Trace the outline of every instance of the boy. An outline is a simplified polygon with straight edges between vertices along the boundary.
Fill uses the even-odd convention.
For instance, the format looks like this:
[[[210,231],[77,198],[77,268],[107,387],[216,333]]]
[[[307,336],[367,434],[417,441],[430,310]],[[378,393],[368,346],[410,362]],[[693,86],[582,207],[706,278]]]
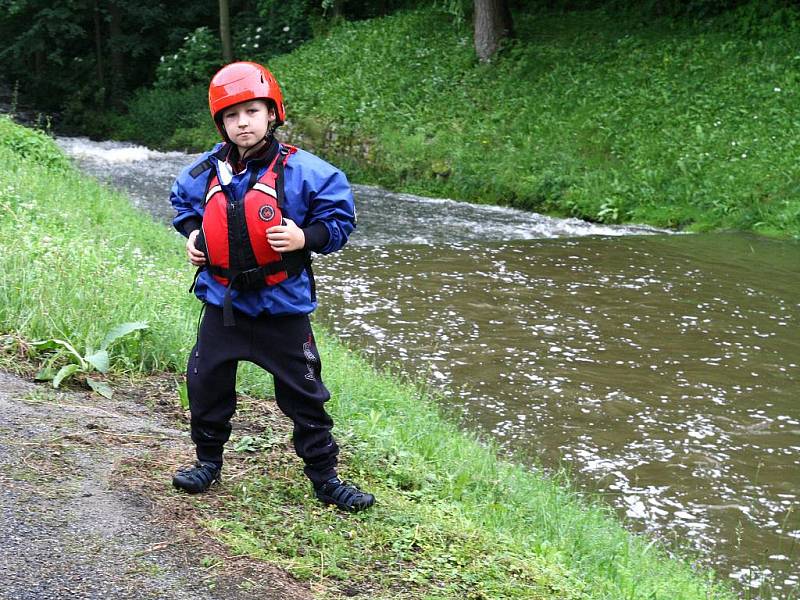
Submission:
[[[208,97],[211,116],[224,141],[203,155],[179,175],[171,191],[171,202],[177,214],[172,224],[187,237],[186,250],[190,262],[199,268],[193,289],[206,308],[188,364],[187,381],[191,415],[191,437],[196,446],[197,464],[177,471],[172,485],[189,493],[204,492],[219,479],[223,460],[223,447],[231,432],[230,420],[236,407],[235,382],[238,360],[249,360],[273,374],[277,406],[294,421],[294,448],[305,464],[305,471],[319,500],[353,513],[371,507],[375,497],[337,478],[338,447],[331,434],[333,422],[323,406],[330,396],[321,379],[321,366],[308,315],[317,306],[309,252],[330,253],[342,247],[355,227],[355,210],[350,186],[342,172],[313,155],[277,141],[272,133],[286,120],[282,93],[273,75],[261,65],[239,61],[223,67],[211,80]]]

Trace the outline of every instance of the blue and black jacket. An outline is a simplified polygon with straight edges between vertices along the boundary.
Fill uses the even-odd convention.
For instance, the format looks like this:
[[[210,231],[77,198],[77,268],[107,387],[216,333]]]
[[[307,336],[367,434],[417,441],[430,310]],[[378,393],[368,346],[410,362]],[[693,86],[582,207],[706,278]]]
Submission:
[[[344,246],[356,225],[354,202],[350,186],[345,175],[330,164],[308,152],[299,149],[289,157],[284,169],[282,214],[304,230],[307,249],[324,255],[338,250]],[[203,154],[181,172],[172,187],[170,200],[176,212],[173,224],[178,231],[186,236],[201,225],[210,169],[214,170],[227,196],[234,201],[241,201],[249,187],[262,176],[269,162],[263,154],[250,159],[234,174],[223,164],[230,155],[230,145],[218,144],[210,151]],[[252,317],[263,314],[276,315],[308,314],[316,308],[316,299],[313,290],[313,281],[308,270],[277,284],[250,291],[230,290],[234,308]],[[193,290],[199,299],[222,308],[227,287],[216,281],[206,269],[200,272]]]

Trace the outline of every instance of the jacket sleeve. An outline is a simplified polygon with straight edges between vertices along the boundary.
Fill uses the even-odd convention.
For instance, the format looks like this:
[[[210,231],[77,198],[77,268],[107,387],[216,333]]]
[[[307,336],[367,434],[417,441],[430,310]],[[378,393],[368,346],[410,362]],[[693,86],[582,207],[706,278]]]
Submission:
[[[298,182],[308,195],[309,206],[304,225],[309,226],[315,223],[322,223],[328,231],[328,241],[319,251],[323,255],[339,250],[345,245],[356,226],[356,218],[354,201],[351,187],[344,173],[325,162],[317,159],[321,164],[314,165],[314,169],[303,169],[303,182]]]
[[[197,187],[190,184],[194,183],[186,168],[178,177],[171,188],[170,197],[170,201],[176,213],[172,223],[173,225],[182,235],[187,236],[193,229],[192,225],[197,223],[202,222],[202,214],[196,209],[196,205],[193,201],[193,197],[192,188]]]

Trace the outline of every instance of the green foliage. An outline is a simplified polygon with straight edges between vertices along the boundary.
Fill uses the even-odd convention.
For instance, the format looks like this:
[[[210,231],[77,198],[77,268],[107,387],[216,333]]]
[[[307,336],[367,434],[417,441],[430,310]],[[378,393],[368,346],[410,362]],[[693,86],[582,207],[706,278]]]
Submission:
[[[206,84],[176,90],[156,88],[137,92],[129,103],[127,115],[108,117],[110,126],[115,135],[127,139],[135,140],[146,145],[165,147],[169,145],[165,140],[175,140],[170,146],[178,148],[193,147],[195,140],[201,140],[205,146],[205,141],[209,139],[215,140],[218,136],[208,113]],[[192,130],[189,134],[179,132]]]
[[[207,22],[214,22],[214,10],[202,3],[189,3],[178,8],[171,2],[132,3],[116,0],[108,2],[90,2],[86,0],[15,0],[3,3],[7,10],[0,11],[0,30],[4,43],[0,51],[0,60],[4,64],[3,76],[8,82],[19,81],[21,93],[25,102],[46,110],[68,110],[67,118],[71,123],[81,125],[95,111],[109,105],[119,108],[125,96],[133,89],[151,81],[159,57],[177,47],[187,32]]]
[[[23,129],[13,123],[8,116],[0,115],[0,147],[10,151],[20,158],[56,170],[63,170],[69,167],[69,162],[50,137],[43,132],[34,130]]]
[[[246,435],[242,436],[235,440],[233,447],[235,452],[246,453],[254,453],[268,450],[282,441],[271,430],[267,429],[262,435],[254,436]]]
[[[747,2],[724,14],[720,21],[723,26],[730,30],[749,37],[758,38],[764,38],[772,35],[781,37],[789,35],[797,36],[800,32],[800,8],[797,4],[783,0],[767,0],[756,2]]]
[[[136,211],[125,198],[113,193],[69,167],[57,170],[24,158],[9,149],[6,134],[0,138],[0,159],[5,167],[0,172],[0,331],[30,340],[56,339],[83,343],[80,356],[92,355],[88,347],[99,349],[107,335],[118,323],[147,321],[151,335],[123,337],[114,344],[113,368],[132,372],[183,368],[196,325],[197,302],[186,291],[192,275],[183,258],[181,237],[153,224],[149,217]],[[35,133],[13,125],[20,132],[31,136]],[[151,337],[162,340],[153,345]]]
[[[221,43],[218,35],[207,27],[199,27],[189,35],[185,36],[183,45],[173,54],[161,57],[156,72],[155,88],[169,88],[178,90],[188,87],[203,85],[207,86],[211,77],[222,65],[222,54]]]
[[[71,341],[52,338],[47,340],[32,342],[31,346],[37,356],[47,354],[43,364],[36,376],[37,381],[52,381],[53,388],[58,388],[61,383],[76,375],[80,375],[84,377],[87,384],[91,389],[107,398],[112,398],[113,391],[107,383],[92,378],[88,375],[94,371],[105,373],[109,370],[111,362],[108,348],[117,340],[138,331],[144,330],[148,327],[146,323],[138,322],[128,322],[115,327],[105,335],[97,350],[88,345],[84,353],[79,352]],[[65,362],[57,371],[54,367]]]
[[[472,3],[468,0],[437,0],[434,4],[452,16],[454,23],[458,24],[465,23],[467,19],[471,14],[473,8]]]
[[[178,127],[162,146],[168,149],[188,150],[195,149],[209,149],[216,143],[220,141],[220,135],[216,128],[210,122],[210,118],[207,111],[197,111],[196,116],[195,125],[202,120],[208,119],[208,123],[207,127],[190,126]]]
[[[5,85],[19,80],[24,102],[44,110],[62,112],[63,124],[82,131],[103,132],[102,124],[95,119],[96,113],[110,107],[120,110],[133,90],[156,81],[158,86],[175,89],[197,83],[206,83],[207,79],[222,62],[216,3],[190,3],[182,5],[166,2],[133,3],[116,0],[101,2],[82,0],[8,0],[0,5],[0,30],[4,43],[0,51]],[[249,3],[233,3],[231,16],[236,58],[265,60],[295,48],[311,37],[316,25],[328,21],[319,0],[260,0]],[[413,4],[411,0],[387,0],[378,4],[361,0],[341,0],[336,3],[341,18],[367,18]]]
[[[258,4],[258,20],[240,29],[236,39],[237,50],[244,55],[251,56],[258,61],[267,62],[271,57],[291,51],[312,37],[312,26],[315,4],[312,0],[261,0]]]
[[[518,12],[515,16],[519,37],[489,66],[476,63],[468,30],[453,25],[451,15],[430,8],[370,21],[341,24],[329,34],[269,63],[284,89],[292,141],[306,146],[345,168],[354,180],[422,194],[501,204],[609,223],[638,222],[683,229],[740,229],[800,237],[797,185],[800,175],[800,122],[795,118],[800,70],[795,31],[777,24],[793,23],[798,10],[786,6],[779,12],[763,11],[755,2],[711,19],[649,19],[601,10],[560,14]],[[163,129],[149,136],[161,146],[207,148],[216,138],[209,120],[199,112],[176,131],[165,117]],[[748,32],[746,36],[731,23],[739,14]],[[205,102],[199,88],[195,102]]]

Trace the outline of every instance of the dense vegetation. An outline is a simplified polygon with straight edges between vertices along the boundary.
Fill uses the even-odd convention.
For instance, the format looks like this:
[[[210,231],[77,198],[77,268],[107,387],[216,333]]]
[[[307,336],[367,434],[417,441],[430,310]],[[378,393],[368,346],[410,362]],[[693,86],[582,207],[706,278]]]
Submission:
[[[489,66],[476,63],[468,29],[436,9],[423,9],[374,20],[342,23],[335,30],[269,62],[285,89],[291,127],[288,137],[345,166],[353,179],[412,192],[494,203],[605,222],[640,222],[691,230],[729,228],[800,237],[800,120],[797,113],[800,60],[795,42],[800,32],[800,13],[790,7],[768,11],[752,2],[734,11],[701,20],[684,17],[656,18],[601,9],[556,13],[516,12],[517,37]],[[216,140],[205,105],[205,85],[174,90],[165,84],[139,92],[129,104],[130,113],[107,120],[105,133],[162,147],[202,149]],[[256,48],[251,48],[241,57],[261,60]]]
[[[210,72],[222,65],[220,36],[216,30],[220,20],[220,5],[225,4],[234,25],[231,37],[236,48],[258,49],[263,59],[290,51],[341,18],[355,19],[372,17],[417,4],[420,0],[382,0],[376,3],[365,0],[226,0],[222,2],[197,2],[180,5],[162,0],[140,3],[115,0],[0,0],[0,34],[5,43],[0,48],[0,81],[16,89],[24,103],[48,111],[60,111],[67,124],[74,126],[91,126],[94,113],[105,108],[121,108],[133,90],[152,83],[157,78],[162,83],[173,83],[197,77],[206,82]],[[194,41],[199,45],[207,43],[204,61],[197,61],[198,54],[187,56],[183,48]],[[178,68],[170,70],[171,63],[178,58]]]
[[[375,3],[356,0],[230,0],[236,58],[267,62],[285,87],[291,124],[285,135],[345,167],[353,179],[424,194],[495,203],[606,222],[643,222],[683,229],[739,229],[800,238],[797,90],[800,68],[795,41],[800,33],[800,7],[787,0],[707,0],[625,3],[614,0],[551,0],[532,3],[511,0],[515,35],[488,64],[479,64],[473,50],[469,0],[385,0]],[[222,61],[215,11],[200,5],[176,12],[169,3],[156,2],[144,7],[122,2],[9,0],[0,27],[7,42],[0,52],[5,80],[18,98],[42,109],[61,111],[57,125],[101,137],[128,139],[163,148],[203,149],[217,139],[205,109],[206,82]]]
[[[229,517],[209,524],[209,531],[229,544],[233,552],[257,556],[281,565],[300,578],[313,579],[320,594],[331,598],[340,581],[368,587],[371,598],[670,599],[730,599],[732,595],[686,564],[667,557],[658,545],[626,533],[604,508],[590,505],[554,480],[496,459],[496,453],[441,419],[424,393],[377,372],[325,334],[319,336],[333,399],[330,405],[346,450],[343,457],[347,473],[374,489],[381,503],[372,511],[346,518],[310,500],[299,460],[288,463],[280,477],[267,477],[262,469],[248,469],[248,473],[225,486]],[[23,129],[0,117],[0,263],[0,361],[7,365],[35,340],[56,338],[70,342],[80,352],[99,343],[107,331],[122,321],[147,322],[150,327],[113,346],[112,367],[116,373],[141,374],[160,369],[180,370],[192,338],[199,306],[185,290],[192,273],[183,259],[183,239],[132,208],[125,198],[76,173],[47,136]],[[268,387],[249,370],[240,384],[252,392],[266,393]],[[268,442],[250,439],[246,443],[258,452],[268,453]],[[52,194],[53,181],[59,181],[59,194]]]

